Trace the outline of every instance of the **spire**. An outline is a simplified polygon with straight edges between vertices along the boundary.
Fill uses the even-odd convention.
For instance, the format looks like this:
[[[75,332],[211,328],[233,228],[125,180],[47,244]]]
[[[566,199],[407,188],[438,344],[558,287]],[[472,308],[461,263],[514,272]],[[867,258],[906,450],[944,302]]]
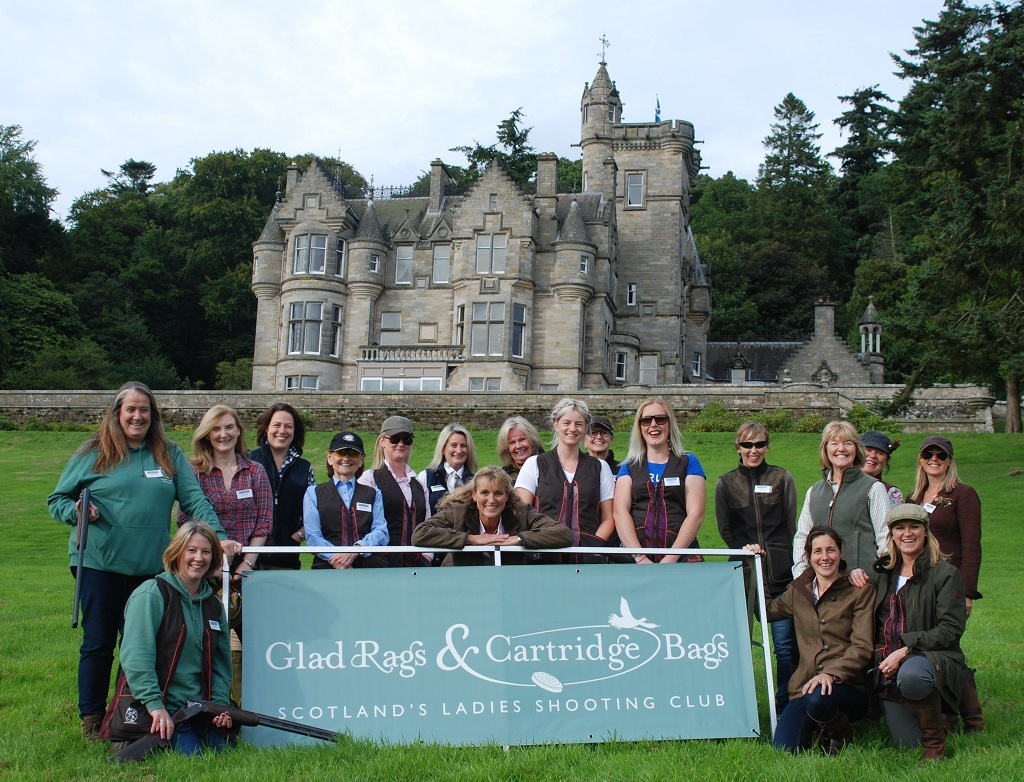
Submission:
[[[876,325],[880,324],[878,311],[873,302],[873,296],[870,296],[868,304],[858,324],[862,326],[872,325]]]
[[[369,200],[357,230],[354,238],[358,240],[371,241],[386,245],[390,244],[384,233],[379,220],[377,216],[373,201]]]
[[[277,220],[278,213],[280,205],[280,199],[274,205],[257,243],[278,242],[285,242],[285,235]]]
[[[591,243],[582,213],[579,207],[578,201],[574,198],[571,204],[569,212],[562,225],[559,237],[559,241],[583,243]]]

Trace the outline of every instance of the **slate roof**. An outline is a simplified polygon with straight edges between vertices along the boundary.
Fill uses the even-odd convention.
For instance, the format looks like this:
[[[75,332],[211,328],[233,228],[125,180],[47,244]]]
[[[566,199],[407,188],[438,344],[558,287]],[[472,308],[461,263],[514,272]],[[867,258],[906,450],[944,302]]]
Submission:
[[[729,369],[738,347],[740,352],[749,363],[748,381],[778,382],[787,363],[805,343],[800,341],[760,341],[742,342],[731,341],[729,342],[708,342],[706,360],[706,374],[711,380],[729,382]]]
[[[577,200],[573,199],[568,214],[561,226],[557,241],[578,242],[592,244]]]
[[[280,203],[279,201],[273,207],[257,243],[266,242],[284,242],[286,238],[284,233],[277,220]]]

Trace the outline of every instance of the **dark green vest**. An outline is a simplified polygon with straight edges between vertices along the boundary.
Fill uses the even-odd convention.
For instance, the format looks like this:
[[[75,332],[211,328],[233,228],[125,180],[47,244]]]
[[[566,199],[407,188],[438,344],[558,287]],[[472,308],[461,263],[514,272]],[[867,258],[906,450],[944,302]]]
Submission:
[[[843,558],[849,571],[859,567],[869,572],[878,556],[874,529],[871,518],[868,495],[876,480],[864,474],[859,467],[845,470],[838,492],[833,495],[831,486],[825,478],[812,487],[810,497],[810,510],[813,525],[834,527],[842,537],[844,542]]]

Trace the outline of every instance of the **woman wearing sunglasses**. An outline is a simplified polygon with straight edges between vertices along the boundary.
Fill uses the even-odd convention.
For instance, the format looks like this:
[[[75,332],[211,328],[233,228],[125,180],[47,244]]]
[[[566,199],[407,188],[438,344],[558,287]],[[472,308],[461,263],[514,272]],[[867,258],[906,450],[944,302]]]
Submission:
[[[699,547],[696,537],[704,518],[706,501],[706,477],[697,457],[684,451],[674,413],[662,399],[653,396],[641,404],[636,413],[626,459],[621,465],[615,485],[614,514],[616,529],[623,546],[627,548],[649,547],[686,549]],[[650,555],[638,553],[632,557],[639,564],[668,563],[703,560],[699,555]]]
[[[411,420],[401,416],[390,416],[384,422],[374,448],[372,468],[359,476],[358,483],[379,489],[382,495],[389,536],[389,545],[411,546],[413,530],[426,518],[427,498],[415,472],[409,465],[414,439]],[[414,553],[385,555],[389,567],[412,567],[430,565],[430,558]]]
[[[963,577],[966,599],[966,615],[970,617],[973,600],[983,597],[978,591],[978,581],[981,561],[981,508],[979,496],[975,490],[959,480],[952,442],[947,438],[936,434],[924,439],[919,453],[915,489],[907,502],[923,506],[929,515],[929,529],[938,541],[940,549],[949,559],[950,564],[958,569]],[[975,682],[974,669],[966,669],[964,676],[964,683],[960,706],[960,713],[966,732],[981,732],[984,728],[984,720]]]
[[[792,542],[796,528],[797,499],[794,479],[788,470],[768,464],[765,457],[770,446],[768,431],[761,423],[749,421],[740,425],[736,435],[735,446],[739,456],[739,466],[718,479],[715,492],[715,511],[720,534],[728,547],[734,549],[755,545],[764,553],[764,574],[768,595],[773,598],[781,597],[792,580]],[[794,639],[794,625],[791,617],[782,617],[770,623],[777,666],[776,707],[780,714],[789,701],[788,688]]]

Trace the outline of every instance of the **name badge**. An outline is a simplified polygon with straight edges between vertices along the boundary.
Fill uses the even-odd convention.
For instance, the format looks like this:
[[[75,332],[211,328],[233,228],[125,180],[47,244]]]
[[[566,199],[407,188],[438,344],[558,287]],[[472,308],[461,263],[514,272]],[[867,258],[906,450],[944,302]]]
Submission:
[[[221,629],[219,622],[216,620],[210,619],[209,624],[210,628],[215,631],[220,631]]]
[[[756,494],[770,494],[772,491],[772,487],[769,485],[755,485],[754,490]]]
[[[253,491],[250,489],[243,489],[236,492],[237,499],[242,499],[253,498]]]
[[[680,477],[676,476],[664,478],[664,484],[666,487],[673,486],[680,486]]]
[[[441,491],[443,492],[447,490],[447,487],[443,485],[438,484],[430,487],[431,492],[437,491]]]
[[[158,468],[154,470],[145,470],[144,474],[146,478],[163,478],[164,476],[163,470]]]
[[[930,514],[934,511],[936,507],[933,503],[928,503],[923,506],[926,511]]]
[[[356,510],[363,512],[372,512],[372,504],[370,503],[356,502]]]

